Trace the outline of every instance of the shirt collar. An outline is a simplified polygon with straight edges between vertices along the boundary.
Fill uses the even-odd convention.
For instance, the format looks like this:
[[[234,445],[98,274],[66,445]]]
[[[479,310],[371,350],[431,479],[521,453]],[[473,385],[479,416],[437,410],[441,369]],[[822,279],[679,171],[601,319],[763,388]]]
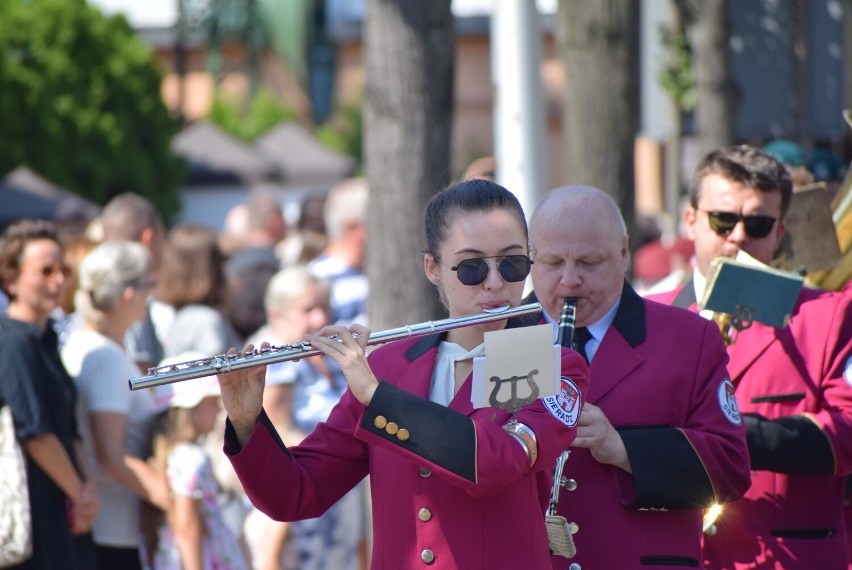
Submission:
[[[698,303],[703,297],[704,290],[706,286],[706,278],[699,271],[697,267],[693,270],[693,279],[696,303]],[[705,318],[712,318],[713,311],[705,309],[703,310],[698,310],[700,315]]]

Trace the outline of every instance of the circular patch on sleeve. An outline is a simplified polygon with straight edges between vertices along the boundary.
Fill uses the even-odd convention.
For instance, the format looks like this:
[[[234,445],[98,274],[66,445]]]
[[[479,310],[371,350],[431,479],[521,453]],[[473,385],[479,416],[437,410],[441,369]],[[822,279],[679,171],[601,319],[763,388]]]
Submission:
[[[718,402],[723,413],[730,423],[734,425],[740,425],[742,420],[732,383],[726,377],[720,384],[718,390]]]
[[[852,356],[847,358],[844,366],[843,375],[848,385],[852,386]]]
[[[568,426],[572,427],[576,425],[579,417],[580,411],[582,407],[581,394],[578,388],[572,379],[563,376],[561,379],[559,392],[555,395],[542,398],[545,407],[554,417]]]

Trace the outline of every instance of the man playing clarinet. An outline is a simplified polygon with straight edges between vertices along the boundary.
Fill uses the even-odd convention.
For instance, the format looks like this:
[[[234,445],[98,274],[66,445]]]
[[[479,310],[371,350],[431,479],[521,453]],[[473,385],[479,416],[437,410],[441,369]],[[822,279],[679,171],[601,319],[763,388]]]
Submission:
[[[689,312],[642,300],[624,279],[628,264],[628,237],[622,216],[612,199],[597,189],[579,185],[556,189],[544,197],[532,216],[530,234],[534,259],[532,276],[535,294],[545,310],[547,321],[558,322],[565,297],[576,297],[575,348],[590,361],[590,385],[563,473],[565,480],[557,511],[569,521],[578,554],[571,559],[553,556],[553,568],[695,568],[701,565],[702,508],[740,498],[749,485],[748,459],[743,421],[734,408],[721,406],[719,395],[728,393],[727,355],[717,326]]]

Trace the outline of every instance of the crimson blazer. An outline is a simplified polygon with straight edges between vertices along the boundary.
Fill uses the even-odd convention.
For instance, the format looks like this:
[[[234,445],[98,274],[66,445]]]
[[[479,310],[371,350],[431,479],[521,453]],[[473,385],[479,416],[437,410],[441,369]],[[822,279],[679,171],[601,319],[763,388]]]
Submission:
[[[231,426],[226,427],[225,449],[252,503],[275,520],[293,520],[317,517],[365,476],[370,474],[373,512],[373,537],[372,568],[402,569],[427,567],[445,569],[492,569],[543,568],[551,564],[543,517],[555,459],[574,439],[576,429],[554,418],[540,399],[518,411],[517,420],[531,428],[538,438],[538,459],[532,467],[521,445],[501,428],[511,416],[496,408],[473,409],[470,400],[472,379],[468,378],[447,408],[427,400],[437,347],[445,335],[433,335],[422,339],[394,342],[376,350],[368,356],[371,367],[381,382],[370,404],[365,408],[348,390],[330,414],[300,445],[286,449],[264,414],[245,446],[240,450]],[[562,373],[573,380],[582,395],[588,388],[588,370],[578,353],[563,348]]]
[[[622,437],[631,463],[632,475],[614,466],[598,463],[587,449],[572,448],[563,475],[574,482],[562,491],[558,511],[580,527],[574,538],[578,553],[572,561],[553,556],[553,568],[565,569],[575,562],[585,569],[696,568],[701,562],[702,507],[739,498],[749,485],[748,457],[744,427],[732,401],[725,349],[717,326],[687,311],[644,300],[625,281],[620,306],[590,365],[591,383],[587,401],[601,408]]]
[[[753,483],[743,499],[728,506],[718,522],[718,534],[705,537],[705,557],[711,568],[847,569],[848,559],[842,512],[844,474],[852,473],[852,388],[843,375],[852,351],[852,299],[845,295],[803,288],[786,328],[775,328],[756,322],[738,334],[734,343],[728,347],[729,369],[741,411],[746,419]],[[692,280],[683,287],[653,298],[697,311]]]

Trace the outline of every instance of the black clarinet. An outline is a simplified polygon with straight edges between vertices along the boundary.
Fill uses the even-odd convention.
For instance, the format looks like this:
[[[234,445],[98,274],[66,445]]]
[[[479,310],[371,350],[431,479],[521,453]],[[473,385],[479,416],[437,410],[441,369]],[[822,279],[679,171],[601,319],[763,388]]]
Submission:
[[[558,327],[557,344],[567,348],[573,348],[573,342],[575,326],[576,310],[576,297],[566,297],[563,306]]]
[[[574,523],[568,523],[565,518],[557,514],[557,508],[560,490],[563,485],[563,469],[570,453],[570,450],[564,450],[557,459],[553,477],[553,485],[545,520],[551,553],[555,555],[571,558],[576,554],[576,548],[573,541],[572,530]],[[558,327],[557,344],[563,347],[573,348],[573,342],[576,312],[576,297],[566,297],[563,306]]]

